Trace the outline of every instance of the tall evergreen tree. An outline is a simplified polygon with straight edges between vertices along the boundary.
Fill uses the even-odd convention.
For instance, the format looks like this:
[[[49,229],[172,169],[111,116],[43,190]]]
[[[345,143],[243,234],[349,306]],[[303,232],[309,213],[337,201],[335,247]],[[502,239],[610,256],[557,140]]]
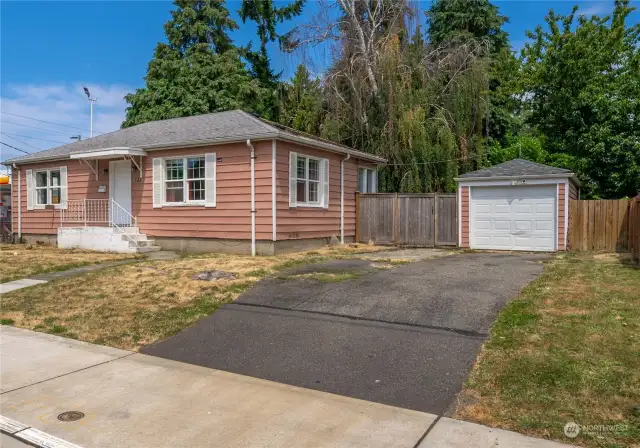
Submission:
[[[229,17],[229,13],[221,0],[178,0],[173,3],[177,7],[172,13],[172,17],[164,26],[168,43],[159,43],[149,64],[144,87],[124,97],[129,104],[122,127],[126,127],[154,120],[172,118],[239,108],[263,112],[263,99],[267,93],[257,80],[253,79],[243,64],[240,51],[233,44],[228,32],[237,28],[237,24]]]
[[[258,51],[253,51],[250,44],[245,50],[245,55],[251,66],[252,75],[259,80],[263,87],[269,90],[271,96],[266,99],[265,112],[268,118],[277,120],[279,113],[278,85],[280,78],[280,74],[273,71],[267,51],[267,43],[279,41],[284,37],[279,34],[276,29],[276,25],[301,14],[305,0],[295,0],[291,3],[277,8],[275,0],[243,0],[239,13],[244,24],[248,20],[254,21],[257,25],[257,34],[260,41],[260,47]]]
[[[489,88],[491,93],[489,97],[487,106],[489,113],[484,124],[484,132],[486,136],[504,143],[507,135],[515,131],[515,123],[512,115],[515,105],[510,91],[505,88],[504,84],[508,84],[516,63],[508,42],[508,35],[501,27],[507,22],[507,18],[499,13],[498,8],[487,0],[436,0],[426,14],[428,22],[428,33],[431,44],[435,46],[457,44],[475,40],[487,48],[486,55],[491,58]]]
[[[322,92],[319,79],[312,79],[310,73],[304,65],[300,63],[290,83],[284,83],[283,87],[280,119],[280,123],[295,129],[312,134],[319,135],[322,129],[320,129],[323,117],[322,106]]]
[[[436,0],[426,14],[428,21],[428,33],[430,42],[435,45],[455,41],[466,41],[470,39],[484,40],[489,45],[491,54],[497,54],[503,49],[509,47],[508,40],[508,35],[501,27],[507,22],[507,18],[499,13],[498,8],[486,0]]]

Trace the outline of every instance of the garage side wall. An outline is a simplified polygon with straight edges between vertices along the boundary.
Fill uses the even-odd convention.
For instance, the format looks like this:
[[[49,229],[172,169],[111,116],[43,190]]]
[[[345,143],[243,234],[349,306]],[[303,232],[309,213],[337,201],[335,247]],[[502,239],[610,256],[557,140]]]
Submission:
[[[568,212],[567,208],[568,202],[566,198],[567,196],[567,183],[557,183],[558,198],[557,205],[558,209],[557,214],[557,248],[562,251],[566,250],[566,246],[567,220]]]
[[[470,199],[470,191],[468,186],[463,186],[459,189],[460,199],[460,247],[466,248],[470,248],[469,229],[469,221]]]

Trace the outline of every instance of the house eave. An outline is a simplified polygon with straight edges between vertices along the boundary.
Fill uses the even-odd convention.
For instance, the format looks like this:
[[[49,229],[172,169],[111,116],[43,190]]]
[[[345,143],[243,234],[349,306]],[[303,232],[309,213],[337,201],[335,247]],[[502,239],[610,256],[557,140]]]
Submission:
[[[124,147],[115,147],[111,148],[107,148],[84,151],[80,151],[72,152],[69,156],[70,159],[83,159],[87,160],[96,159],[109,159],[127,156],[146,156],[146,152],[140,148]]]
[[[323,149],[332,152],[347,155],[347,154],[354,158],[372,162],[378,164],[386,164],[386,159],[356,150],[347,148],[332,144],[318,141],[303,137],[300,137],[289,134],[282,134],[277,138],[283,140]]]
[[[140,145],[135,148],[121,147],[100,149],[85,151],[77,151],[63,156],[61,155],[46,157],[42,157],[26,160],[14,160],[10,159],[2,163],[5,165],[24,165],[51,161],[84,158],[77,154],[92,154],[99,151],[133,149],[139,150],[143,152],[150,151],[217,145],[233,143],[244,143],[248,139],[259,141],[277,139],[298,143],[336,153],[343,154],[350,154],[352,157],[378,164],[386,164],[386,159],[371,155],[357,150],[345,148],[332,144],[279,132],[265,132],[267,133],[239,135],[232,138],[226,138],[164,143],[149,145]]]
[[[567,173],[562,173],[538,175],[528,175],[506,176],[495,176],[473,177],[458,177],[453,179],[458,183],[475,182],[498,181],[508,180],[531,179],[542,179],[565,178],[572,180],[579,188],[583,185],[574,173],[571,172]]]

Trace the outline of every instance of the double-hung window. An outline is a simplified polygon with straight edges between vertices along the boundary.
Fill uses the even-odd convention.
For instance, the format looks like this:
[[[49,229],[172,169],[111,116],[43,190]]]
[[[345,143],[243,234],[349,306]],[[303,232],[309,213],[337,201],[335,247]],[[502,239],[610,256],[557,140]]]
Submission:
[[[35,171],[35,202],[37,206],[56,205],[60,204],[62,199],[62,194],[61,171],[58,169],[52,170]]]
[[[363,168],[359,168],[358,173],[358,192],[365,193],[377,193],[377,172],[373,169]]]
[[[205,198],[205,157],[203,156],[169,159],[165,159],[164,173],[164,202],[167,204],[204,204]]]
[[[301,205],[320,205],[320,159],[313,158],[305,156],[297,156],[296,190],[297,203]]]
[[[290,152],[290,174],[289,178],[290,182],[290,207],[319,207],[328,208],[329,192],[329,176],[328,172],[329,168],[329,164],[328,159],[309,156],[292,152]]]

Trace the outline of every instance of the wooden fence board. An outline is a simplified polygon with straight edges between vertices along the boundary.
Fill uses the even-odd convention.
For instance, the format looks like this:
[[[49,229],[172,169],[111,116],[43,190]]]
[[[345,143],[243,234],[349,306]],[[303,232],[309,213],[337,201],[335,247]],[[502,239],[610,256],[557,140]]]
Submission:
[[[437,212],[435,218],[437,219],[436,228],[436,245],[457,245],[457,200],[456,195],[450,195],[446,196],[442,195],[438,195],[436,199]]]
[[[411,246],[432,247],[438,245],[457,245],[457,200],[455,194],[441,194],[428,193],[426,194],[359,194],[356,201],[358,209],[356,214],[357,240],[361,242],[367,242],[373,240],[379,243],[389,243],[394,242],[400,245]]]
[[[389,195],[379,195],[375,196],[365,195],[360,195],[359,202],[360,211],[358,215],[359,221],[359,238],[361,242],[367,242],[371,239],[381,243],[389,243],[393,242],[394,236],[394,215],[393,211],[394,203],[394,199],[393,194]]]
[[[419,246],[428,247],[435,246],[434,219],[434,206],[435,198],[429,197],[410,197],[398,196],[398,244],[410,246]]]
[[[629,225],[628,229],[629,235],[629,247],[635,262],[640,265],[640,199],[634,199],[630,205],[629,212]]]
[[[569,231],[568,239],[570,250],[588,251],[593,250],[607,250],[611,251],[626,250],[629,246],[629,207],[630,201],[626,200],[570,200]]]

